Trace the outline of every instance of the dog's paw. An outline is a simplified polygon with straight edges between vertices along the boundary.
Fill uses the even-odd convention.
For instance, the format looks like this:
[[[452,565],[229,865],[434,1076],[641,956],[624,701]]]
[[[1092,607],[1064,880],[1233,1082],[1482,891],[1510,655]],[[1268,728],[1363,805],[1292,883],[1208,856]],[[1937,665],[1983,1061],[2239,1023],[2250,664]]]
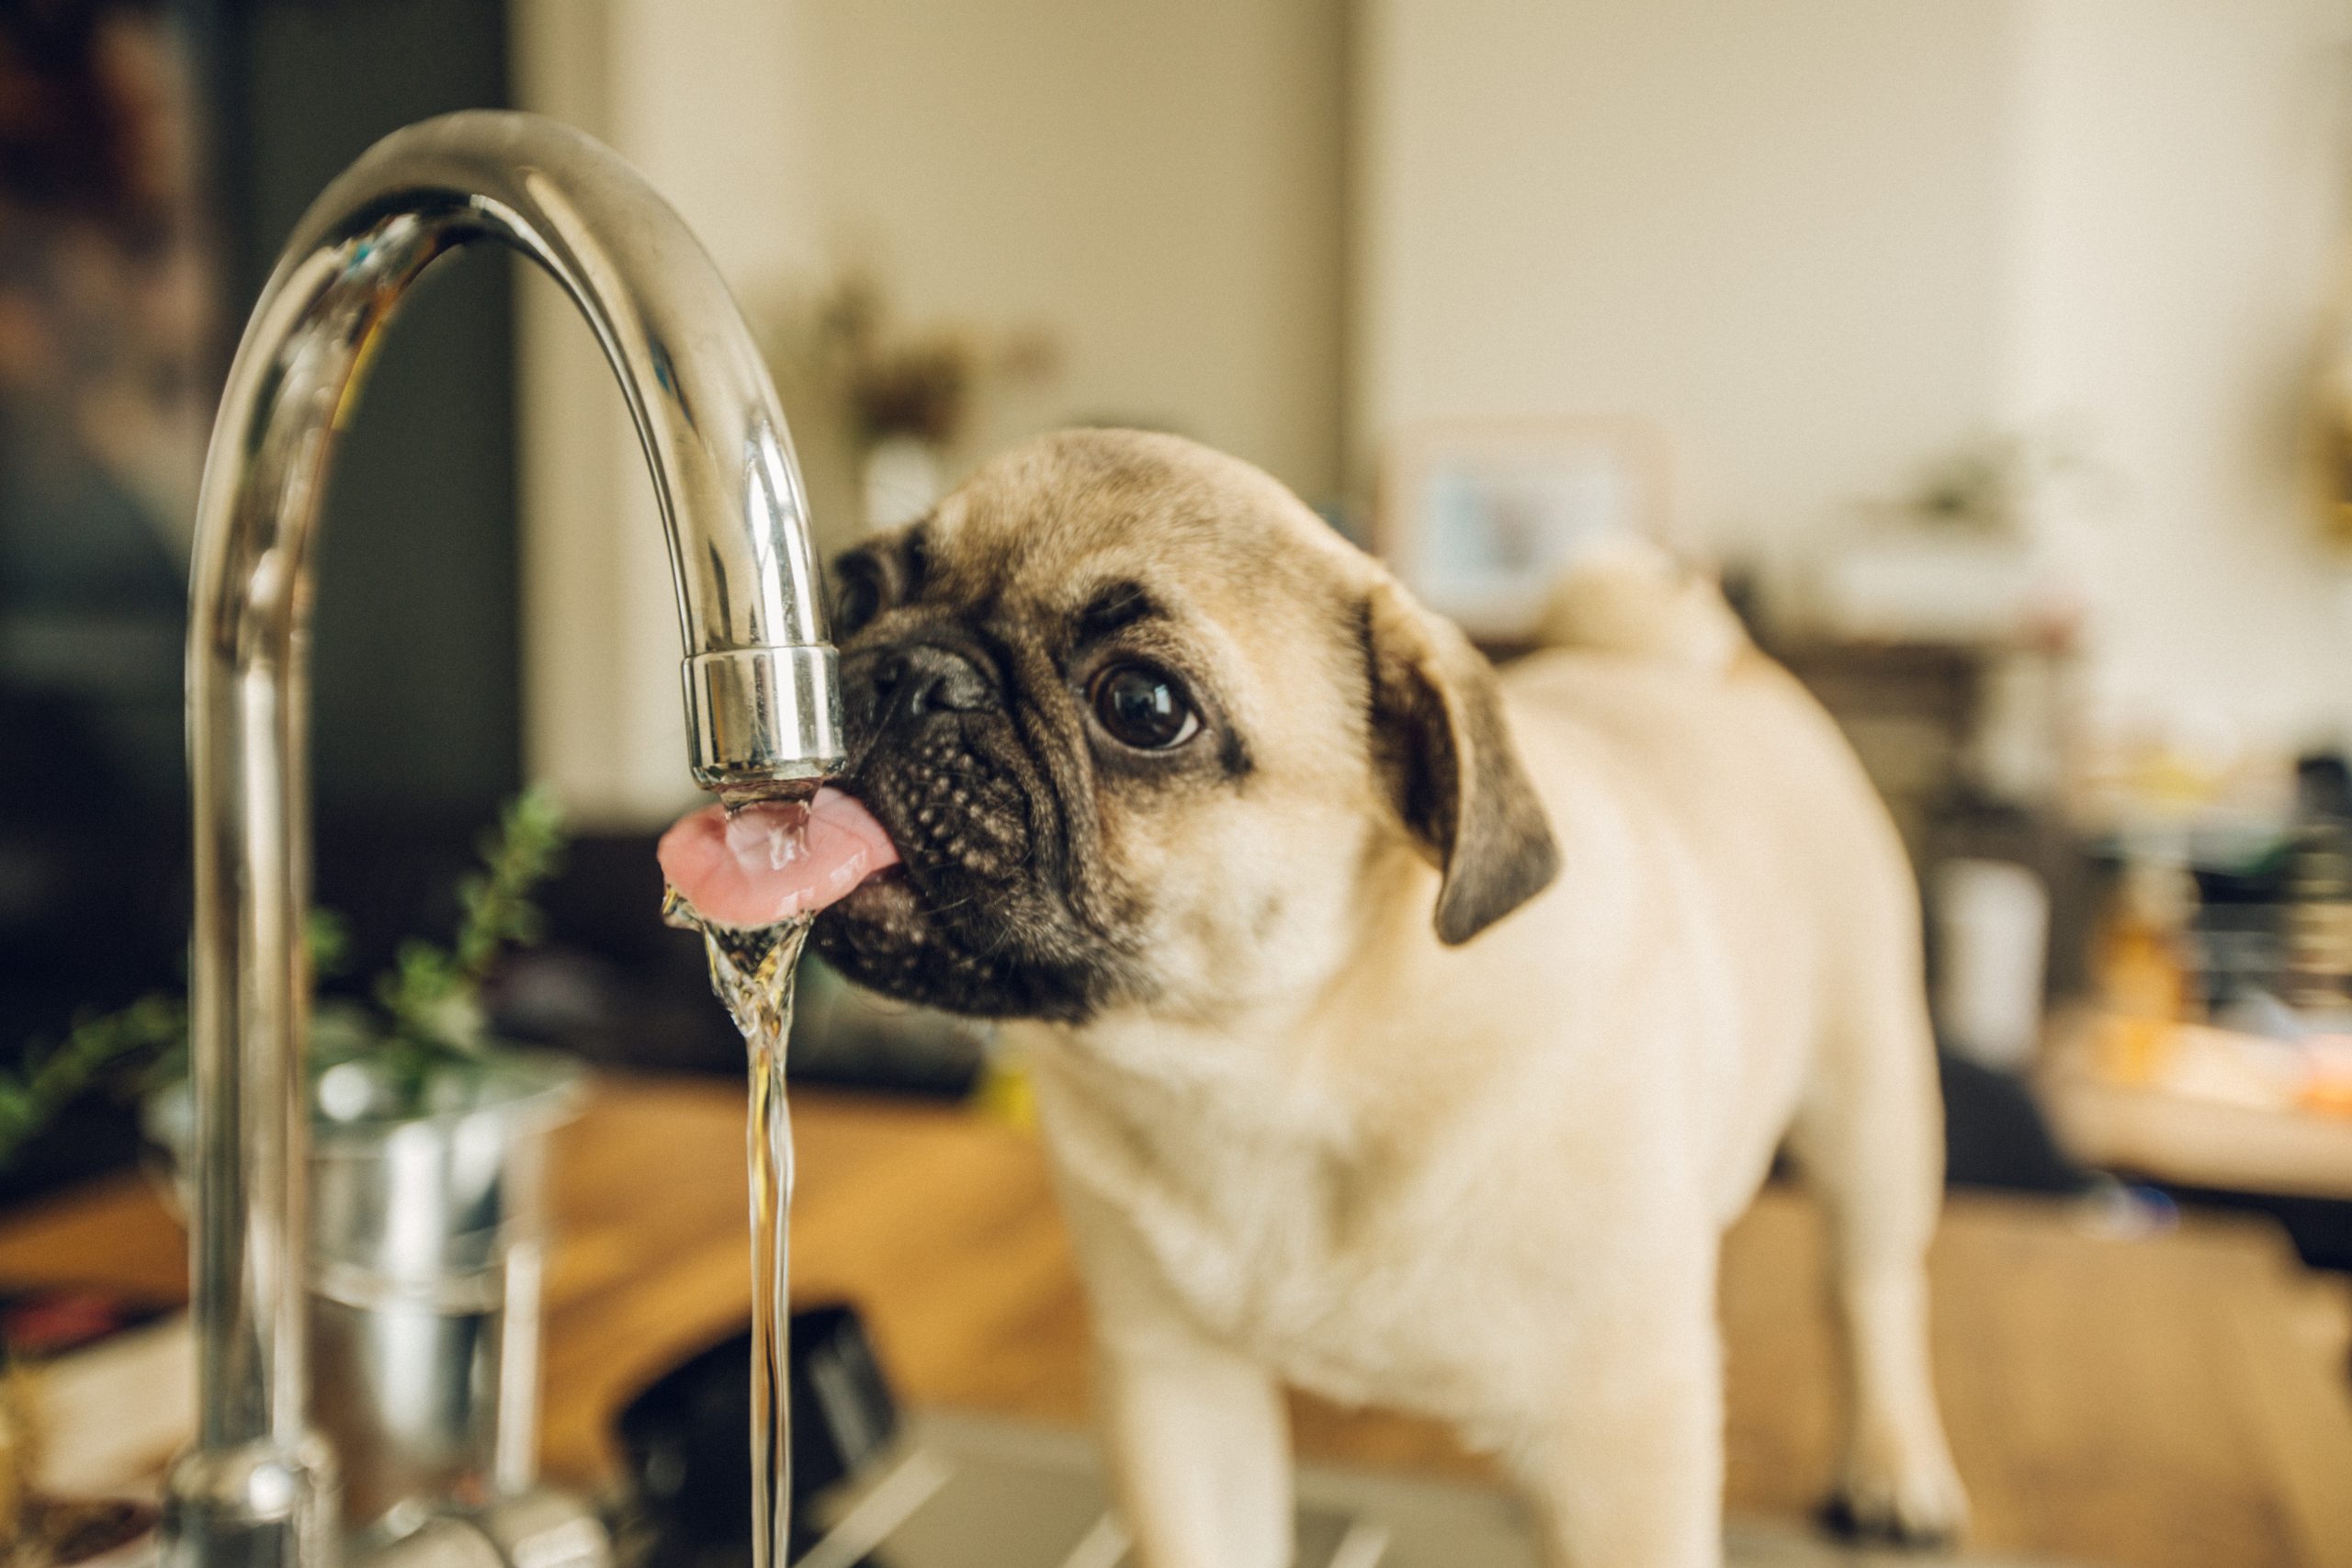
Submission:
[[[1822,1506],[1817,1516],[1824,1529],[1849,1541],[1925,1552],[1945,1551],[1956,1546],[1967,1530],[1967,1502],[1957,1477],[1948,1467],[1922,1467],[1909,1476],[1848,1477]]]

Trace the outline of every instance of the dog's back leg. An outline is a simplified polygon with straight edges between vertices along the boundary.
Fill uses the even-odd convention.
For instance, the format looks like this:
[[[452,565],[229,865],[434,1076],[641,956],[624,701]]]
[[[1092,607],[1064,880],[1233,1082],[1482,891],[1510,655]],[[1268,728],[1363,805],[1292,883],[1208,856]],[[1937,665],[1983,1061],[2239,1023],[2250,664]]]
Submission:
[[[1924,997],[1913,947],[1902,953],[1852,954],[1891,961],[1853,964],[1843,976],[1845,994],[1833,998],[1814,1074],[1789,1141],[1827,1217],[1831,1294],[1845,1375],[1847,1432],[1839,1483],[1825,1512],[1829,1522],[1849,1533],[1906,1544],[1931,1545],[1955,1538],[1965,1523],[1966,1503],[1948,1447],[1934,1393],[1928,1357],[1925,1255],[1940,1208],[1943,1157],[1940,1100]]]

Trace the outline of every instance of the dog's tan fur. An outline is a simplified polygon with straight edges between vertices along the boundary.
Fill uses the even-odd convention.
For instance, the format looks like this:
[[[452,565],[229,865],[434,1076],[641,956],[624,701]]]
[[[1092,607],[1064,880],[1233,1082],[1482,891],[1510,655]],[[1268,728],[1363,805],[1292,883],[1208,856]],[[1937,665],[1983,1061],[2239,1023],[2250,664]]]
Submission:
[[[1719,1562],[1722,1430],[1714,1290],[1717,1245],[1786,1139],[1829,1207],[1851,1404],[1845,1498],[1862,1520],[1920,1535],[1956,1529],[1964,1508],[1928,1382],[1921,1267],[1939,1201],[1940,1140],[1911,878],[1888,818],[1826,714],[1744,640],[1716,597],[1653,562],[1620,559],[1563,589],[1557,635],[1579,642],[1494,673],[1458,637],[1273,481],[1245,464],[1167,437],[1089,432],[1046,438],[982,468],[927,525],[938,593],[1046,626],[1103,580],[1134,579],[1173,612],[1140,636],[1248,740],[1247,776],[1180,787],[1089,784],[1091,897],[1129,923],[1147,984],[1079,1022],[1009,1025],[1029,1063],[1097,1316],[1100,1400],[1127,1519],[1148,1568],[1277,1568],[1290,1554],[1281,1382],[1440,1416],[1507,1457],[1539,1506],[1554,1562],[1583,1568],[1698,1568]]]

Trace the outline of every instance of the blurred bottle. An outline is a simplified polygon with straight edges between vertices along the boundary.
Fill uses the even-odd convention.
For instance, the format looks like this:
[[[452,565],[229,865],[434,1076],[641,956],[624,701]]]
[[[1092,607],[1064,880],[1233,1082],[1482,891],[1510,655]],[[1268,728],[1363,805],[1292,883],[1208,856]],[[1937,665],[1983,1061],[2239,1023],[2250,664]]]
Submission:
[[[2096,944],[2096,978],[2102,1007],[2098,1065],[2105,1076],[2123,1083],[2148,1083],[2161,1075],[2177,1025],[2190,1017],[2195,1000],[2190,976],[2188,928],[2198,904],[2197,884],[2185,863],[2171,858],[2150,857],[2127,860]]]

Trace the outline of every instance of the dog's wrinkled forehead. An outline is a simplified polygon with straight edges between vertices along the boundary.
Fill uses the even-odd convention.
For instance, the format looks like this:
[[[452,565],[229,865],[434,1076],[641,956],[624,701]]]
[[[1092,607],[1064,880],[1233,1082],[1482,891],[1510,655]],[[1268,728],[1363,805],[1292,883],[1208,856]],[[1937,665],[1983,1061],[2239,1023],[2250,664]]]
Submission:
[[[1278,623],[1340,603],[1351,563],[1318,519],[1277,482],[1248,465],[1179,438],[1125,431],[1080,431],[1032,443],[980,468],[902,541],[907,597],[963,608],[997,607],[1033,625],[1058,621],[1100,633],[1111,623],[1154,612],[1272,626],[1254,613],[1283,605]]]

